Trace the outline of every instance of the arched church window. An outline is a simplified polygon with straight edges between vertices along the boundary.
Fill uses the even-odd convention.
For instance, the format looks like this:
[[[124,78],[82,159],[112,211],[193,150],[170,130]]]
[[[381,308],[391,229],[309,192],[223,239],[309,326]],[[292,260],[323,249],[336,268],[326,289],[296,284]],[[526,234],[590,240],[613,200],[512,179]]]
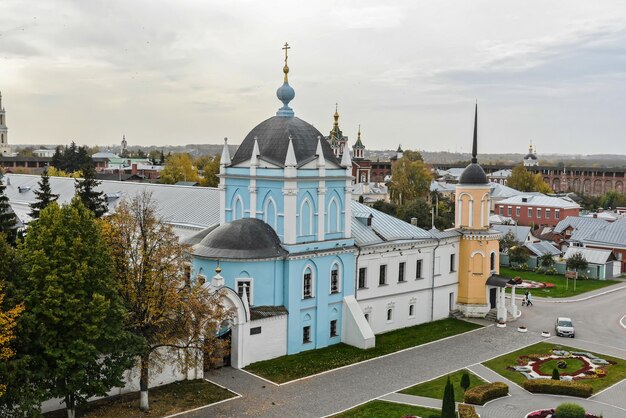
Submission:
[[[473,255],[472,260],[472,273],[475,274],[482,274],[483,272],[483,255],[479,253],[477,253]]]
[[[233,221],[235,220],[242,219],[243,217],[243,202],[240,196],[238,195],[237,194],[234,200],[233,211]]]
[[[490,256],[490,269],[492,272],[496,270],[496,256],[495,252],[492,252]]]
[[[313,211],[311,203],[308,197],[304,199],[304,200],[301,206],[300,213],[300,235],[304,236],[313,235]]]
[[[328,208],[328,232],[339,232],[339,217],[340,219],[339,210],[339,206],[335,197],[333,197],[330,202]]]
[[[340,273],[338,264],[333,264],[332,269],[331,267],[330,282],[330,288],[331,294],[335,293],[339,293],[340,289]]]
[[[265,200],[264,211],[264,221],[269,225],[276,230],[277,228],[277,213],[275,204],[273,198],[269,197]]]
[[[303,277],[303,299],[311,298],[314,296],[313,289],[313,278],[312,271],[310,267],[307,267],[304,272]]]

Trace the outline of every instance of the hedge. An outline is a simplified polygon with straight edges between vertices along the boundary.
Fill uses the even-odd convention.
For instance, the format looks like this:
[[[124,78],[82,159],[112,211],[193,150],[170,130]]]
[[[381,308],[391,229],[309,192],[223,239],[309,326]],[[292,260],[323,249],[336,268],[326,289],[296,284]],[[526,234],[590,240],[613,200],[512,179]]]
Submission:
[[[555,415],[561,418],[585,418],[586,414],[585,410],[582,406],[572,403],[563,403],[556,408]]]
[[[531,379],[525,381],[523,384],[523,388],[532,393],[541,393],[550,394],[571,396],[587,398],[592,395],[593,389],[590,385],[573,381],[560,381],[548,379]]]
[[[480,418],[480,415],[477,414],[473,405],[459,404],[458,405],[458,414],[459,418]]]
[[[483,405],[490,400],[505,396],[508,394],[508,387],[505,383],[499,382],[490,383],[476,386],[467,390],[464,396],[464,402],[466,403],[478,405]]]

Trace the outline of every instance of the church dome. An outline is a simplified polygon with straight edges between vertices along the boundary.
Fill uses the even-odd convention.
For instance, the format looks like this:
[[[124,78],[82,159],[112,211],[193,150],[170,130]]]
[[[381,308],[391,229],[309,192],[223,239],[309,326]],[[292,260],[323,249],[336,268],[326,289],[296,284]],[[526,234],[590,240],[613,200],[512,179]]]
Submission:
[[[244,218],[220,226],[209,232],[207,236],[194,246],[194,254],[202,257],[224,259],[265,259],[283,257],[288,253],[282,248],[279,238],[274,230],[267,223],[255,218]]]
[[[250,131],[243,141],[232,159],[232,166],[251,159],[256,137],[259,148],[259,158],[280,166],[284,166],[290,139],[292,143],[297,163],[300,166],[316,158],[317,145],[320,140],[325,159],[340,165],[332,150],[322,134],[313,126],[299,118],[293,117],[274,116],[262,122]]]
[[[477,184],[484,184],[488,183],[487,177],[482,167],[478,163],[472,162],[465,169],[462,173],[459,179],[459,184],[470,184],[468,185]]]
[[[537,156],[535,154],[531,153],[527,154],[524,158],[526,160],[528,159],[537,160]]]

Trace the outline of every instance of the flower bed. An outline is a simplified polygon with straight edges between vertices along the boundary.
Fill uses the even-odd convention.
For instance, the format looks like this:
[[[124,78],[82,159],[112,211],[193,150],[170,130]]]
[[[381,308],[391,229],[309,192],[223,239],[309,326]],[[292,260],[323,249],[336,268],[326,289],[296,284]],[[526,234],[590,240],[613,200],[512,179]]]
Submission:
[[[526,418],[551,418],[555,417],[554,412],[555,414],[555,409],[545,409],[543,410],[539,410],[532,412],[527,415],[526,414]],[[598,416],[590,413],[586,413],[584,418],[601,418]]]
[[[516,288],[521,289],[547,289],[554,288],[555,284],[547,282],[542,282],[530,280],[523,280],[516,276],[515,280],[516,284],[515,283]],[[506,286],[510,288],[510,285]]]
[[[604,366],[612,364],[611,362],[598,357],[587,352],[572,352],[552,349],[550,354],[531,354],[519,357],[517,361],[518,365],[510,368],[520,373],[528,379],[551,379],[553,369],[558,368],[562,380],[579,380],[605,377],[607,373]]]

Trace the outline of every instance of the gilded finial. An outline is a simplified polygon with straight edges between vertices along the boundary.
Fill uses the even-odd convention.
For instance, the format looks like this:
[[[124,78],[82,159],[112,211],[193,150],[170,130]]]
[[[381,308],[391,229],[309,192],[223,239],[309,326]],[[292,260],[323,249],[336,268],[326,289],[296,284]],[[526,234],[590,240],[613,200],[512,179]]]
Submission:
[[[288,74],[289,70],[288,63],[288,51],[291,47],[289,46],[287,42],[286,42],[283,47],[282,49],[285,51],[285,62],[283,70],[284,74],[284,82],[287,83],[288,83]]]
[[[358,140],[360,140],[361,135],[360,124],[358,126]]]
[[[338,121],[339,117],[338,110],[338,103],[336,103],[336,110],[333,117],[334,117],[334,125],[337,126],[338,126]]]
[[[222,270],[220,266],[219,260],[218,259],[217,264],[215,270],[216,274],[220,274]]]

